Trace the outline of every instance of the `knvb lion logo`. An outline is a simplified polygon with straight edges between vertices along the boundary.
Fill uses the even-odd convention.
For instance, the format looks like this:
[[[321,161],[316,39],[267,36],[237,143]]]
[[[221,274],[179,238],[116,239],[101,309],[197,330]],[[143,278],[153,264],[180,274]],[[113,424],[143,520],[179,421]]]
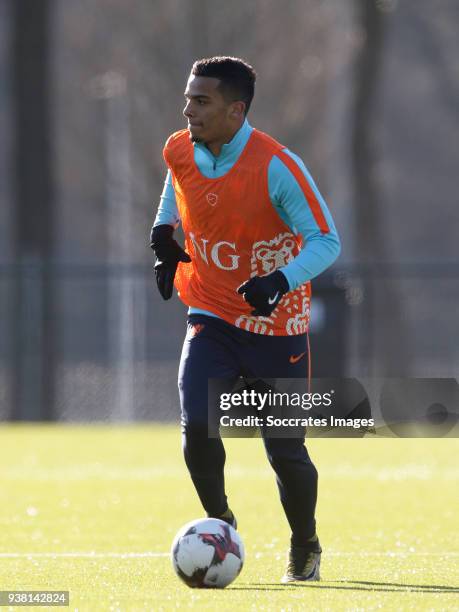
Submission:
[[[218,200],[218,195],[214,193],[208,193],[206,196],[207,202],[213,207],[217,204]]]
[[[271,272],[278,268],[286,265],[294,259],[296,243],[292,234],[288,233],[284,233],[277,236],[269,241],[260,241],[253,244],[251,261],[252,275],[259,274],[263,275]]]

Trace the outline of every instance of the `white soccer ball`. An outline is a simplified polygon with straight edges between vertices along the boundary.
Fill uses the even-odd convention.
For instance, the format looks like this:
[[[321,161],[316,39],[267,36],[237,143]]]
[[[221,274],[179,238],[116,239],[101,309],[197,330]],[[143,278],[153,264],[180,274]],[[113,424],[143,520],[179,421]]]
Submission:
[[[172,544],[171,553],[173,567],[178,576],[190,587],[207,588],[223,588],[230,584],[239,574],[243,566],[245,554],[242,540],[234,528],[224,521],[212,518],[205,518],[192,521],[183,526],[176,535]]]

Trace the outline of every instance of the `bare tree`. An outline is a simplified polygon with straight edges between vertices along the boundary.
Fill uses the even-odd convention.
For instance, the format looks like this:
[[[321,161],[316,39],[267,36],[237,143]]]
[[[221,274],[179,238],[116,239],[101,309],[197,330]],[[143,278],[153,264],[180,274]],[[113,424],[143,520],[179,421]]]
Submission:
[[[384,52],[384,33],[387,17],[384,10],[390,5],[390,0],[356,0],[362,36],[362,42],[356,64],[356,77],[353,140],[352,145],[356,211],[356,237],[358,241],[358,255],[364,266],[366,297],[364,304],[366,322],[363,354],[367,361],[367,374],[375,374],[374,367],[382,368],[380,374],[404,375],[409,366],[401,300],[397,292],[395,267],[388,262],[385,237],[384,217],[381,207],[381,187],[378,183],[375,171],[377,155],[374,145],[373,134],[375,104]],[[372,343],[374,337],[378,343],[377,349]],[[378,363],[372,365],[371,358]]]
[[[54,235],[54,204],[51,159],[52,155],[50,132],[52,106],[49,99],[50,89],[48,64],[49,46],[49,22],[52,4],[51,0],[17,2],[12,1],[13,28],[13,64],[12,68],[15,141],[15,242],[16,275],[14,308],[12,318],[14,331],[13,344],[14,381],[12,419],[43,420],[52,418],[54,357],[54,285],[50,268]]]

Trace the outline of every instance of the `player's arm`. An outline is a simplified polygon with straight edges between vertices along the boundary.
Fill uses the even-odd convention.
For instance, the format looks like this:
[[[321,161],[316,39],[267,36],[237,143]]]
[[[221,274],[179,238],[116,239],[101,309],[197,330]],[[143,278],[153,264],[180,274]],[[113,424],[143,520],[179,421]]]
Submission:
[[[163,299],[168,300],[172,295],[174,279],[177,267],[179,262],[189,263],[191,260],[189,256],[179,245],[173,238],[173,232],[178,226],[180,221],[170,171],[168,171],[155,220],[150,233],[150,246],[154,251],[156,256],[156,260],[154,268],[158,289]]]
[[[300,158],[287,150],[283,150],[280,154],[276,155],[271,162],[268,175],[269,190],[272,202],[280,216],[295,233],[300,233],[303,240],[303,246],[301,252],[289,263],[280,269],[287,279],[291,290],[312,279],[331,266],[340,254],[341,246],[339,237],[330,212],[314,181]]]
[[[303,239],[303,247],[300,253],[287,265],[266,276],[252,278],[241,286],[238,290],[255,309],[251,314],[269,316],[276,307],[283,295],[320,274],[334,262],[340,253],[340,241],[332,217],[324,200],[300,158],[286,150],[284,150],[273,158],[268,169],[268,184],[271,201],[280,216],[295,234],[300,233]]]
[[[177,207],[175,193],[172,181],[171,171],[168,170],[165,180],[163,190],[160,197],[160,201],[154,223],[153,222],[152,233],[154,227],[161,225],[170,225],[176,230],[180,223],[180,219]]]

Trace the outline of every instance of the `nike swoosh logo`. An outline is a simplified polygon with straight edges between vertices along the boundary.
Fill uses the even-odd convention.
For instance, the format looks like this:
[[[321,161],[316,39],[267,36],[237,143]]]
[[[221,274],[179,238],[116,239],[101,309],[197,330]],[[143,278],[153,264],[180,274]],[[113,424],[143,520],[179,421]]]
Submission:
[[[268,298],[268,303],[271,305],[275,303],[278,297],[279,293],[279,290],[274,296],[273,298]]]
[[[307,352],[304,352],[297,356],[293,355],[291,355],[289,361],[293,364],[297,363],[306,353]]]

